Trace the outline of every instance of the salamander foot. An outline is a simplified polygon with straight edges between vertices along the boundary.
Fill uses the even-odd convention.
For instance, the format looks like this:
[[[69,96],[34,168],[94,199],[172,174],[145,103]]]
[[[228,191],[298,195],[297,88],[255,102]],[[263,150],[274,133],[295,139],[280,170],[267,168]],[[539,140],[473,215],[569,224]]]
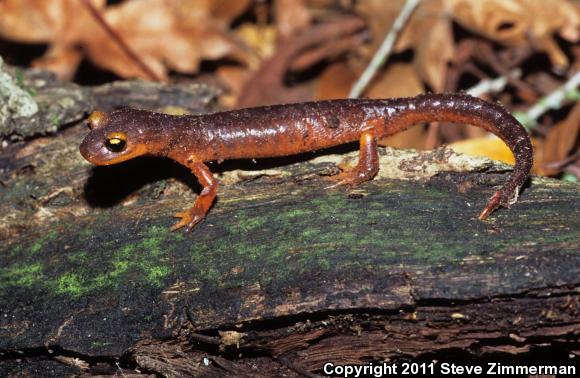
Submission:
[[[188,210],[181,212],[176,213],[174,216],[182,219],[177,222],[171,227],[171,231],[174,231],[180,228],[185,227],[185,231],[189,232],[194,226],[205,218],[205,212],[203,212],[203,209],[198,209],[194,207]]]
[[[484,209],[480,214],[478,218],[481,220],[485,220],[490,214],[501,206],[503,201],[502,200],[502,195],[500,191],[496,191],[493,195],[488,202],[487,206]]]
[[[345,186],[350,189],[354,188],[363,183],[372,179],[376,173],[371,171],[362,171],[355,167],[355,168],[345,171],[337,175],[329,178],[335,183],[324,188],[329,189],[334,188],[340,186]]]

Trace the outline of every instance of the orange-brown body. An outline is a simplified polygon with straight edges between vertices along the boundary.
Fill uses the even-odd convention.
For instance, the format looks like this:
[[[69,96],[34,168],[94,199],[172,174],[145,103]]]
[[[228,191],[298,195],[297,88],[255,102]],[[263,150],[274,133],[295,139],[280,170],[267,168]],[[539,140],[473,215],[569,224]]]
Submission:
[[[168,157],[190,168],[204,187],[193,208],[176,215],[182,219],[172,228],[191,227],[205,217],[217,193],[217,182],[204,162],[216,160],[286,156],[330,147],[358,140],[360,144],[360,158],[356,167],[339,175],[336,184],[354,186],[374,178],[378,170],[377,139],[394,134],[419,122],[442,121],[470,124],[483,128],[497,135],[509,146],[516,158],[514,172],[505,185],[493,196],[480,216],[482,220],[501,205],[506,207],[515,202],[520,187],[526,179],[532,166],[532,145],[525,129],[503,107],[467,95],[457,94],[428,94],[415,97],[381,100],[336,100],[252,108],[197,116],[174,116],[133,109],[121,109],[108,114],[96,112],[89,118],[91,131],[80,146],[81,154],[89,161],[98,165],[110,165],[142,155],[151,155]]]

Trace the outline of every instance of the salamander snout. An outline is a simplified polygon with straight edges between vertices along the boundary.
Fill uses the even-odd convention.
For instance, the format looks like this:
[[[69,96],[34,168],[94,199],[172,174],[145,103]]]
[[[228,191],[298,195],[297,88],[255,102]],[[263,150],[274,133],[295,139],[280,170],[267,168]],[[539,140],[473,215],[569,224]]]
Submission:
[[[97,165],[111,165],[142,155],[146,152],[146,147],[144,143],[139,143],[139,138],[135,136],[133,132],[128,132],[122,131],[122,127],[118,128],[108,120],[108,116],[100,112],[96,112],[89,116],[88,121],[90,132],[81,143],[80,148],[80,152],[83,157],[90,162]]]

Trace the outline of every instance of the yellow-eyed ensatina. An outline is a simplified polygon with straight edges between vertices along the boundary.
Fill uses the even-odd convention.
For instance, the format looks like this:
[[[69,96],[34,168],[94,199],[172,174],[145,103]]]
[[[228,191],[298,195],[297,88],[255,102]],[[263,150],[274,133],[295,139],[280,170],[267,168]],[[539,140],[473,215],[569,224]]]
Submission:
[[[79,148],[84,158],[95,165],[111,165],[143,155],[168,157],[189,168],[198,179],[203,188],[192,208],[175,215],[182,219],[172,226],[173,230],[186,226],[188,230],[204,218],[216,197],[218,183],[204,162],[216,160],[286,156],[325,148],[360,140],[360,152],[358,164],[352,169],[341,173],[337,178],[337,185],[355,186],[373,178],[379,170],[377,139],[396,133],[420,122],[442,121],[475,125],[500,137],[509,147],[515,156],[516,162],[513,172],[504,186],[493,195],[478,218],[483,219],[500,206],[508,207],[516,202],[519,190],[529,174],[533,159],[532,145],[524,127],[500,105],[462,94],[427,94],[409,98],[344,100],[336,100],[280,105],[235,110],[211,114],[188,116],[175,116],[127,108],[107,113],[93,112],[88,120],[91,130]]]

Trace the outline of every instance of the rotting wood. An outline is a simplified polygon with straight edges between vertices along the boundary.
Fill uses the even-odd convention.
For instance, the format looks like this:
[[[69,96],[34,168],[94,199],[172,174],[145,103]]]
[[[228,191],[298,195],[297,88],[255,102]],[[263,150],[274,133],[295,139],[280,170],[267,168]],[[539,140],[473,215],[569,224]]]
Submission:
[[[167,107],[175,108],[195,114],[215,109],[216,90],[206,85],[194,83],[166,84],[141,81],[120,81],[93,87],[76,85],[59,81],[54,75],[46,71],[30,69],[24,70],[4,65],[0,57],[0,138],[17,140],[52,134],[84,119],[88,113],[96,109],[109,110],[123,106],[131,106],[144,109],[157,110]]]
[[[194,375],[212,374],[257,376],[283,372],[289,376],[316,372],[324,361],[355,362],[409,357],[442,359],[450,353],[465,358],[499,356],[507,361],[513,356],[535,358],[537,351],[567,356],[580,350],[580,224],[576,209],[580,194],[579,185],[535,177],[511,209],[497,211],[487,223],[475,219],[496,185],[507,179],[507,169],[484,160],[466,158],[444,149],[422,153],[381,149],[381,176],[353,191],[323,189],[327,184],[324,177],[344,155],[319,153],[284,159],[249,162],[230,162],[212,166],[222,182],[218,201],[205,221],[188,234],[168,231],[172,214],[192,204],[196,184],[188,172],[171,162],[144,158],[115,167],[93,168],[81,159],[76,149],[86,130],[80,125],[66,128],[53,135],[12,144],[0,153],[0,234],[2,238],[0,282],[0,349],[5,357],[0,366],[12,366],[17,351],[33,350],[46,361],[88,360],[92,370],[116,357],[124,369],[140,368],[147,373]]]

